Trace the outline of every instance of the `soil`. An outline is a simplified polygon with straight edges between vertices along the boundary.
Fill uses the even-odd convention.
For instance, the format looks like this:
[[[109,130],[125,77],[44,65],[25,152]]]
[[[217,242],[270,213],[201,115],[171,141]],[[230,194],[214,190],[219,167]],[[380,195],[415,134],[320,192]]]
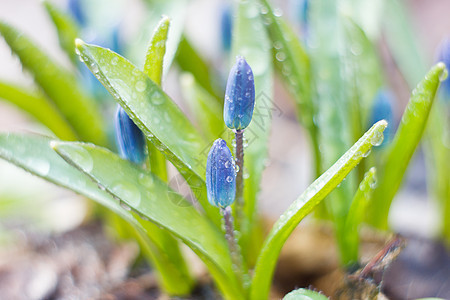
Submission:
[[[321,291],[332,299],[414,299],[422,297],[439,297],[450,300],[450,254],[442,243],[411,237],[386,236],[372,232],[365,232],[362,247],[362,257],[364,264],[353,273],[347,274],[338,268],[338,259],[332,232],[329,227],[312,223],[307,223],[296,230],[283,249],[276,272],[271,295],[271,299],[281,299],[287,292],[300,287],[307,287]],[[106,235],[100,223],[94,222],[62,234],[48,236],[20,228],[9,227],[15,234],[15,246],[3,247],[0,251],[0,290],[2,299],[172,299],[159,291],[154,273],[139,257],[137,245],[130,242],[113,243]],[[201,278],[202,284],[196,288],[192,296],[185,299],[220,299],[209,279]]]

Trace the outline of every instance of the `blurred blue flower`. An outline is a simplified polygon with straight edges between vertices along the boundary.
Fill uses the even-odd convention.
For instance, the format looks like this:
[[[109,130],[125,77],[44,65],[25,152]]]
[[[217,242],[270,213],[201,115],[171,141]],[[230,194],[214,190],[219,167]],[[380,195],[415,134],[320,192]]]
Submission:
[[[229,52],[231,48],[232,34],[232,10],[230,5],[226,5],[221,8],[221,14],[220,25],[221,37],[222,47],[224,51],[225,52]]]
[[[302,35],[306,39],[309,31],[309,16],[310,0],[290,0],[289,3],[290,13],[291,19],[293,19],[294,24],[299,24],[301,29]]]
[[[383,119],[388,122],[388,126],[384,132],[384,138],[383,142],[380,146],[385,145],[390,142],[394,134],[394,124],[393,109],[394,97],[392,93],[388,90],[380,89],[377,93],[373,102],[372,113],[371,112],[370,126]]]
[[[450,69],[450,38],[445,38],[441,43],[439,47],[439,49],[438,60],[446,64],[447,69]],[[448,78],[442,82],[441,83],[441,87],[444,93],[445,100],[446,99],[450,99],[450,79]]]
[[[116,140],[119,152],[122,158],[126,159],[134,163],[138,164],[142,164],[145,160],[145,156],[146,144],[144,135],[141,131],[129,117],[125,111],[122,107],[118,105],[118,106],[115,118],[115,128]]]
[[[84,13],[80,2],[82,1],[80,0],[69,0],[68,5],[68,7],[69,11],[74,18],[80,26],[85,26],[86,22],[86,17]]]
[[[225,208],[233,203],[235,199],[236,187],[236,174],[234,166],[234,161],[231,153],[225,141],[221,139],[217,139],[212,146],[207,158],[206,175],[207,196],[210,204],[221,208]]]
[[[253,73],[251,68],[242,56],[237,56],[235,65],[232,68],[229,75],[226,88],[224,108],[224,120],[226,125],[231,129],[239,130],[244,129],[248,126],[252,118],[255,101],[255,90]]]

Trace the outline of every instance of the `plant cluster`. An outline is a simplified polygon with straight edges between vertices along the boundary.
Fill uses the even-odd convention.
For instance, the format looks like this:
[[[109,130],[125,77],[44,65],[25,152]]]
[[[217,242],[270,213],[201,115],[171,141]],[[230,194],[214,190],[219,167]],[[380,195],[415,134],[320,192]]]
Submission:
[[[215,85],[215,75],[183,34],[183,21],[162,17],[154,28],[143,63],[136,64],[118,54],[125,47],[117,43],[116,29],[112,31],[109,46],[117,51],[82,42],[83,12],[77,1],[71,1],[72,17],[47,2],[43,2],[57,30],[61,45],[71,59],[76,72],[63,68],[14,27],[0,21],[0,33],[27,71],[32,74],[39,90],[32,92],[5,82],[0,82],[0,97],[15,104],[53,131],[54,137],[26,134],[0,134],[0,157],[42,178],[92,199],[120,218],[115,225],[128,238],[135,238],[158,275],[162,290],[172,295],[188,295],[196,284],[179,244],[183,243],[192,249],[204,263],[221,294],[227,299],[268,299],[275,266],[282,247],[297,225],[314,210],[317,217],[331,220],[334,225],[342,268],[350,268],[359,263],[359,227],[363,222],[383,230],[388,229],[389,208],[400,186],[408,165],[426,128],[430,162],[436,166],[436,190],[443,207],[443,236],[450,240],[449,224],[448,127],[448,119],[440,107],[448,103],[433,101],[439,85],[447,76],[445,64],[441,62],[432,67],[423,79],[425,68],[409,66],[418,59],[401,45],[414,42],[406,38],[404,18],[391,22],[401,30],[399,34],[389,33],[390,45],[401,70],[411,85],[417,84],[396,131],[392,108],[392,100],[375,45],[380,33],[370,31],[363,19],[369,14],[366,6],[351,0],[332,0],[304,1],[301,7],[301,38],[278,9],[274,9],[268,0],[238,1],[223,19],[224,53],[237,59],[230,72],[225,92]],[[316,179],[277,220],[268,234],[264,236],[257,204],[261,178],[267,156],[273,106],[273,71],[280,77],[295,103],[298,120],[308,133]],[[163,89],[162,80],[173,62],[190,76],[184,87],[197,127],[193,124]],[[149,0],[147,5],[156,11],[176,16],[185,9],[188,1],[176,0],[162,2]],[[190,188],[192,199],[187,199],[172,187],[166,163],[171,163]],[[114,129],[119,156],[108,136],[111,128],[100,108],[117,106]],[[85,68],[78,60],[82,61],[118,104],[95,100],[106,97],[87,76],[77,77],[77,72],[86,75]],[[298,290],[287,295],[285,299],[297,299],[302,296],[321,299],[325,296],[306,290]],[[382,2],[392,14],[402,15],[403,11],[396,1]],[[441,60],[448,62],[450,47],[445,44]],[[345,13],[343,9],[353,4],[354,11]]]

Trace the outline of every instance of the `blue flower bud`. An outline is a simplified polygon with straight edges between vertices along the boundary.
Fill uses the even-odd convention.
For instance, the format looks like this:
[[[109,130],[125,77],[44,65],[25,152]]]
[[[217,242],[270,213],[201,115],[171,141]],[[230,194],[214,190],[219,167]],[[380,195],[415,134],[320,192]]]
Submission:
[[[223,49],[225,52],[229,52],[231,48],[232,34],[232,11],[230,5],[225,5],[227,6],[222,7],[220,24],[221,36],[221,40]]]
[[[371,125],[379,121],[384,119],[388,122],[388,126],[384,132],[384,140],[382,146],[389,142],[392,138],[394,133],[393,114],[393,110],[392,108],[394,100],[392,93],[386,90],[380,89],[374,99],[371,117]]]
[[[438,60],[442,62],[446,65],[447,69],[450,69],[450,39],[446,37],[441,43],[439,49],[439,53]],[[450,99],[450,79],[448,78],[442,82],[441,83],[441,87],[444,93],[444,95],[446,99]]]
[[[217,139],[212,146],[207,158],[206,175],[207,196],[210,204],[221,208],[225,208],[233,203],[235,199],[236,187],[236,173],[234,167],[234,161],[231,153],[225,141],[221,139]]]
[[[129,117],[122,107],[118,106],[115,118],[115,130],[116,140],[119,152],[122,158],[126,159],[134,163],[138,164],[142,164],[145,160],[145,156],[146,144],[144,135],[141,131]]]
[[[229,75],[226,88],[224,108],[224,121],[228,128],[238,130],[245,129],[251,121],[255,102],[255,90],[253,73],[251,68],[242,56],[237,56],[235,65],[232,68]]]

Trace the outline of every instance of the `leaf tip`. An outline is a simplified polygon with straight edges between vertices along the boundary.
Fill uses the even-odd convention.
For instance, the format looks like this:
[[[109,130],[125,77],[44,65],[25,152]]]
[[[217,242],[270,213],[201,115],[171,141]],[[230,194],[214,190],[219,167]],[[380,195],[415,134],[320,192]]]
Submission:
[[[52,140],[49,144],[52,149],[56,151],[60,143],[60,142]]]
[[[78,47],[78,49],[83,47],[85,44],[86,43],[82,40],[78,38],[75,39],[75,45],[77,49]]]

